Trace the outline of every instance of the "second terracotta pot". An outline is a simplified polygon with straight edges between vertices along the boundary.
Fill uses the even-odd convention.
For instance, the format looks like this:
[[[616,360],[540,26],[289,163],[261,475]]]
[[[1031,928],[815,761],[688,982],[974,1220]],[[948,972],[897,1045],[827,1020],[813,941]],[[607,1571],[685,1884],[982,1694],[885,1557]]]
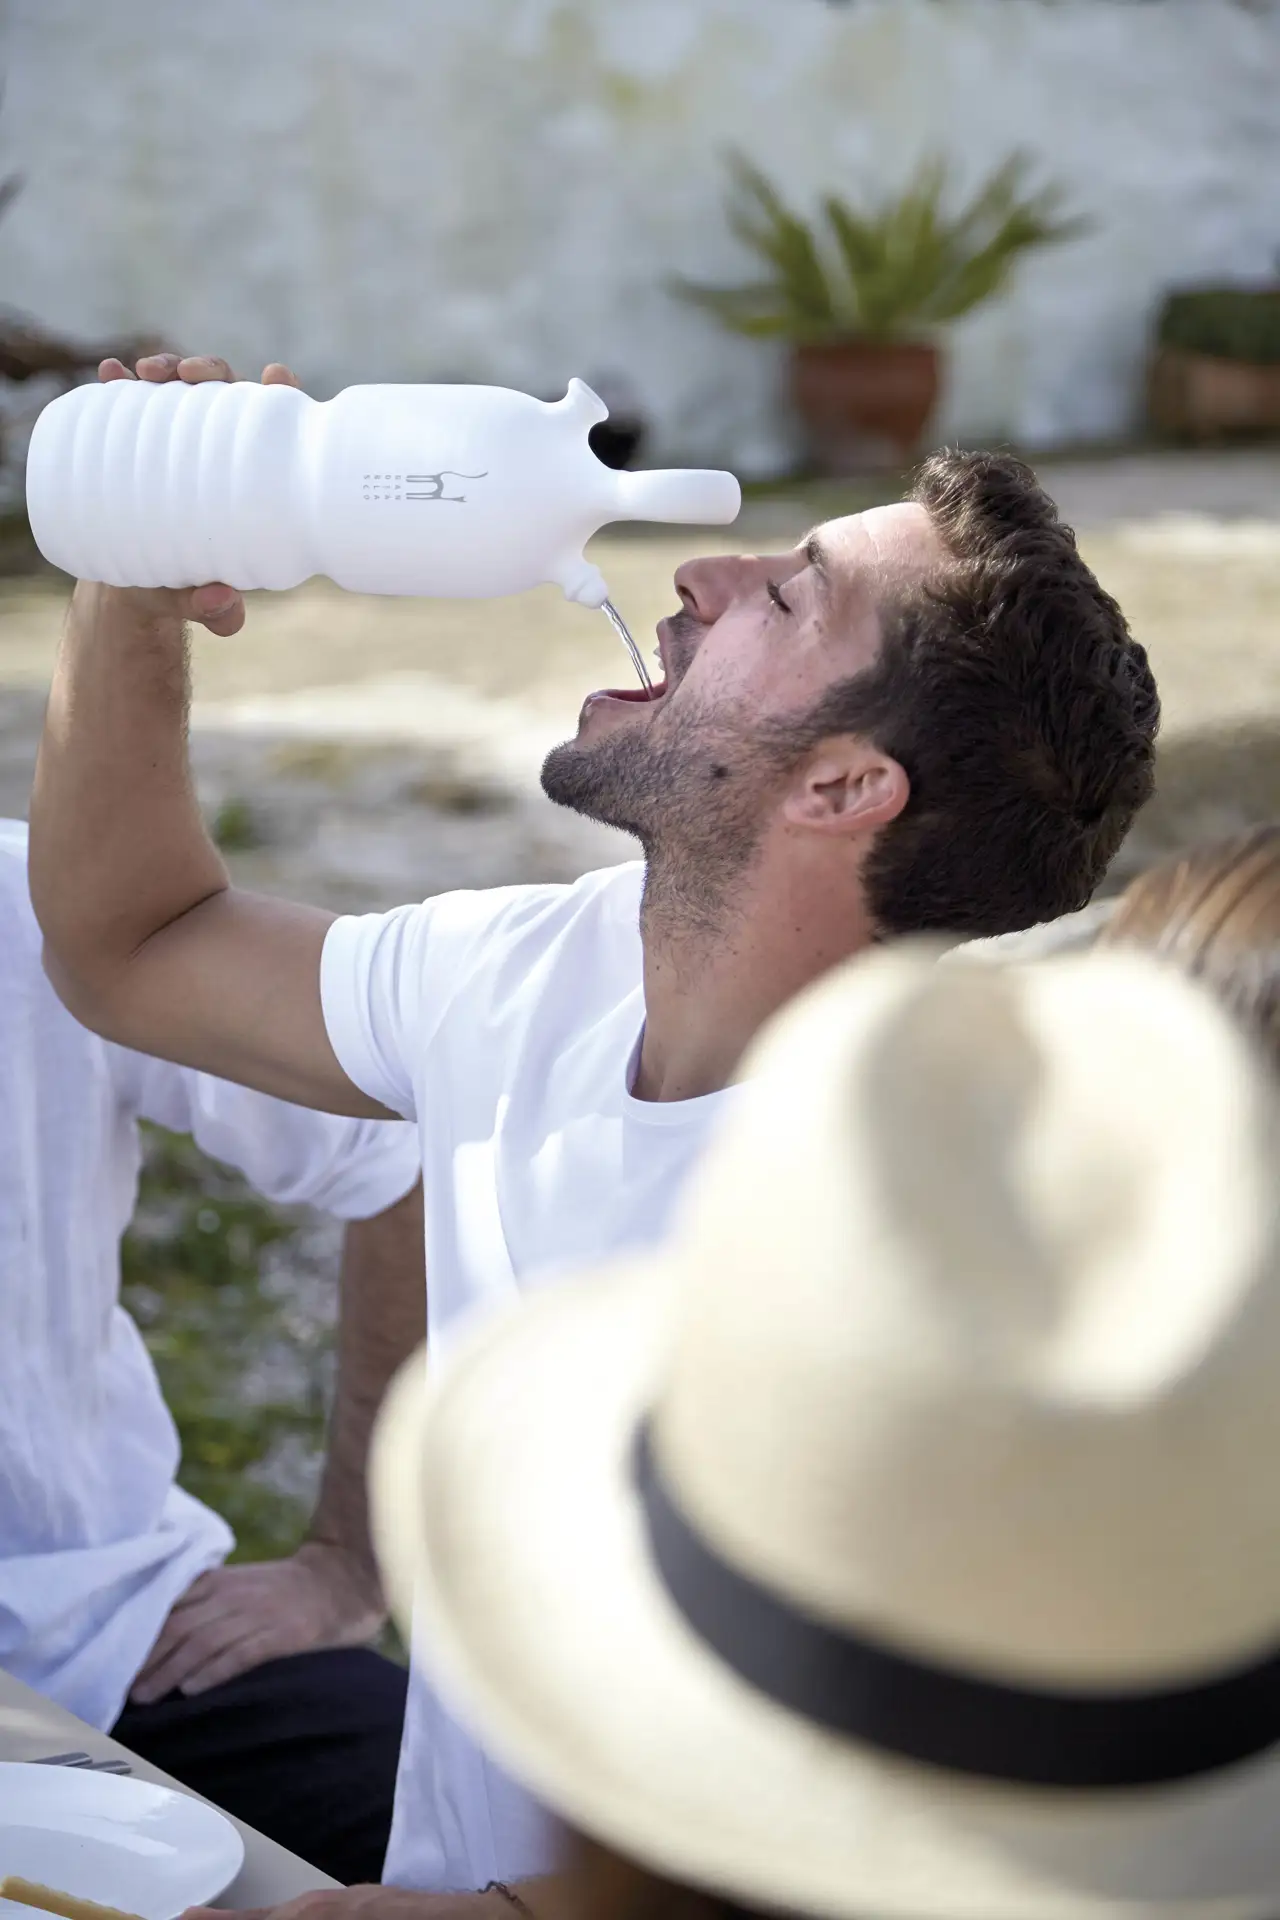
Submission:
[[[812,462],[822,472],[835,476],[911,463],[940,394],[941,368],[939,349],[928,343],[849,340],[827,344],[796,346],[791,361],[791,396],[806,428]]]
[[[1241,435],[1273,434],[1280,430],[1280,364],[1254,364],[1162,346],[1154,355],[1148,375],[1149,416],[1156,430],[1173,438],[1208,443]]]

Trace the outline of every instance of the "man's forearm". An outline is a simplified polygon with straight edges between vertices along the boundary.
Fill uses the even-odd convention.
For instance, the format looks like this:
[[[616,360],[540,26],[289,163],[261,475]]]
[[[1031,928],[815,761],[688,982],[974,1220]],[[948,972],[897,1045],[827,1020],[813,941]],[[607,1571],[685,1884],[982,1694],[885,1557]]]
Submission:
[[[321,1491],[310,1533],[312,1542],[339,1549],[372,1593],[381,1593],[369,1532],[366,1477],[369,1443],[374,1420],[394,1373],[426,1339],[422,1190],[420,1186],[380,1216],[348,1227],[343,1258],[335,1401]]]
[[[88,988],[124,965],[148,938],[227,886],[227,870],[204,826],[189,774],[186,734],[188,679],[184,626],[163,595],[132,594],[81,582],[74,593],[56,670],[32,799],[30,864],[33,901],[57,969]]]
[[[522,1907],[537,1920],[577,1920],[586,1912],[575,1876],[556,1875],[512,1883],[505,1892],[498,1889],[455,1893],[428,1893],[390,1886],[358,1886],[305,1894],[277,1908],[240,1910],[237,1920],[517,1920]],[[221,1911],[209,1908],[189,1908],[183,1920],[224,1920]]]

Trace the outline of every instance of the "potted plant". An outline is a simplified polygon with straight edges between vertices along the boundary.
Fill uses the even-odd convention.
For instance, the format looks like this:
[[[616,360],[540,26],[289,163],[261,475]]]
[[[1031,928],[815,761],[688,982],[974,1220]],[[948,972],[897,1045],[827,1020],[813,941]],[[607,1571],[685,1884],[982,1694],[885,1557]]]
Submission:
[[[1158,319],[1148,387],[1149,413],[1157,430],[1172,437],[1204,442],[1234,435],[1280,431],[1280,286],[1203,287],[1175,292],[1168,297]]]
[[[959,211],[947,213],[948,168],[942,158],[927,159],[904,191],[863,212],[833,194],[823,198],[821,221],[809,222],[791,209],[761,171],[740,155],[731,156],[730,227],[760,259],[765,273],[749,283],[723,289],[678,278],[674,289],[740,334],[790,343],[790,393],[806,426],[815,463],[828,472],[845,472],[886,459],[904,465],[914,452],[937,400],[941,378],[937,331],[1003,290],[1024,253],[1085,232],[1088,222],[1061,216],[1062,191],[1051,184],[1027,191],[1028,159],[1016,152],[998,167]]]

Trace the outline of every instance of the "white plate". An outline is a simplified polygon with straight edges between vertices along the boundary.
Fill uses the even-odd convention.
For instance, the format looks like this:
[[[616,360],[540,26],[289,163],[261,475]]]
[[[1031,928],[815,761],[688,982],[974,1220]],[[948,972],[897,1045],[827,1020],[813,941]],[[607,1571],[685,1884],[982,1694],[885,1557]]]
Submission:
[[[140,1780],[67,1767],[0,1762],[0,1878],[15,1875],[152,1920],[173,1920],[189,1906],[207,1903],[225,1891],[240,1870],[245,1850],[239,1832],[221,1812],[185,1794]],[[37,1920],[33,1909],[0,1899],[2,1920]]]

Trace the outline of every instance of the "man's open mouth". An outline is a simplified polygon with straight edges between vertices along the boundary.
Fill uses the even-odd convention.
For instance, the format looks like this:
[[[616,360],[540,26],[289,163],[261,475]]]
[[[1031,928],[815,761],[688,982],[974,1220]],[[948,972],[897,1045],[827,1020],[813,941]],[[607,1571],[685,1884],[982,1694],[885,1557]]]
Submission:
[[[664,698],[668,689],[667,682],[665,678],[655,682],[650,690],[640,686],[624,689],[603,689],[600,696],[611,700],[644,705],[654,705]]]
[[[663,632],[659,628],[657,657],[660,664],[660,677],[655,680],[651,689],[640,685],[623,688],[602,688],[588,697],[590,702],[605,701],[656,707],[667,695],[670,683],[668,663]]]

